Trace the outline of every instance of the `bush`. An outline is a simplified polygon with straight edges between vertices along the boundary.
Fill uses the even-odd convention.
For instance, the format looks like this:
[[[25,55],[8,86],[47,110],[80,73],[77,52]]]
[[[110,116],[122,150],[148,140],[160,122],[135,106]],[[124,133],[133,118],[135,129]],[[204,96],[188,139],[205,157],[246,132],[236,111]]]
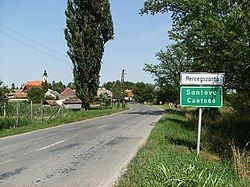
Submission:
[[[105,95],[104,94],[101,98],[101,104],[104,104],[104,106],[111,106],[111,98],[109,96]]]
[[[250,94],[245,92],[240,92],[238,93],[239,92],[232,94],[226,96],[227,100],[231,103],[231,106],[241,114],[246,115],[250,115]]]
[[[232,157],[232,151],[230,146],[229,145],[231,141],[235,141],[235,146],[241,148],[239,149],[244,149],[246,145],[250,140],[249,138],[250,136],[250,117],[249,115],[243,116],[238,113],[229,114],[229,113],[225,114],[224,112],[218,119],[214,121],[206,122],[205,128],[203,128],[202,138],[203,140],[203,146],[210,150],[219,154],[222,158],[227,159],[231,159]],[[245,149],[249,150],[249,146]]]
[[[12,128],[16,126],[16,118],[4,117],[2,118],[0,118],[0,130]],[[20,118],[18,121],[18,126],[23,126],[30,125],[28,124],[32,122],[29,119],[25,118]]]
[[[55,100],[55,98],[53,96],[47,95],[44,97],[44,100]]]
[[[201,143],[202,149],[211,151],[215,153],[219,154],[222,159],[231,159],[233,155],[232,154],[232,150],[229,144],[230,144],[231,140],[235,142],[235,146],[240,148],[241,150],[245,148],[246,145],[250,140],[250,115],[243,115],[239,113],[234,112],[234,113],[227,112],[227,113],[223,112],[221,113],[217,110],[204,110],[202,118],[202,132]],[[198,114],[197,110],[190,110],[186,115],[188,119],[193,124],[198,124]],[[197,125],[194,125],[195,130],[197,127]],[[249,146],[245,149],[249,150]]]
[[[0,129],[2,130],[3,129],[7,129],[13,127],[14,127],[15,123],[16,123],[16,119],[14,118],[0,118]]]

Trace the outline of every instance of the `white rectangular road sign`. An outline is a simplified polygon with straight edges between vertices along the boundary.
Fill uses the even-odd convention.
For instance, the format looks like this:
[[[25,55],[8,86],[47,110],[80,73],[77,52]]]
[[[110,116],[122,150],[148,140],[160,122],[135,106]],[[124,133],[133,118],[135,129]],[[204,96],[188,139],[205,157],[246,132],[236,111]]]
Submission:
[[[183,85],[223,85],[224,83],[224,73],[216,73],[198,72],[183,72],[181,73],[181,77],[180,84]]]

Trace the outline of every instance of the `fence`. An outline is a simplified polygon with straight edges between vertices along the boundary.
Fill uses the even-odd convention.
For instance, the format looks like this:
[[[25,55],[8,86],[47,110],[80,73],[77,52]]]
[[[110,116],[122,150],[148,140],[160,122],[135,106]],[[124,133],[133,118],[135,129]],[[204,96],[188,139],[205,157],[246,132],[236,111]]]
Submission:
[[[34,104],[32,102],[22,101],[23,102],[18,101],[16,102],[9,102],[1,106],[0,107],[0,118],[15,118],[16,120],[16,125],[17,127],[19,123],[19,119],[37,120],[41,120],[41,121],[50,119],[56,117],[60,116],[64,116],[66,110],[65,110],[63,105],[61,106],[57,106],[43,105],[43,102]]]

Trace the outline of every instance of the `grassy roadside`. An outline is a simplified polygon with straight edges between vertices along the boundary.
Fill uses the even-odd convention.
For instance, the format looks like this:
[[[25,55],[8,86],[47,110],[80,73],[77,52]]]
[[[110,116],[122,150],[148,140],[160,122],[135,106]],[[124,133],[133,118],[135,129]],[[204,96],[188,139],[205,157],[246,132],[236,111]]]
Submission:
[[[196,145],[196,132],[191,130],[190,125],[181,111],[167,109],[167,112],[152,131],[146,144],[138,153],[129,165],[127,170],[118,182],[117,186],[193,186],[248,186],[247,182],[240,181],[233,169],[228,165],[221,162],[216,156],[203,151],[198,158],[195,151]]]
[[[0,130],[0,138],[12,135],[21,134],[21,133],[30,132],[35,130],[47,128],[56,126],[73,122],[89,119],[102,116],[108,115],[126,110],[121,108],[117,109],[114,105],[114,107],[105,109],[98,109],[86,111],[73,111],[66,113],[64,117],[59,117],[48,120],[40,121],[42,120],[34,120],[26,122],[24,125],[13,128]]]

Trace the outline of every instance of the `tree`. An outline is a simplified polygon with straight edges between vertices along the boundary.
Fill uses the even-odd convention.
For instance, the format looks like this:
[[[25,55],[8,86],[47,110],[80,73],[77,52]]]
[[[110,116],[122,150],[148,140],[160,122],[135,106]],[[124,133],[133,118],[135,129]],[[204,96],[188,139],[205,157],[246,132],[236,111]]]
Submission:
[[[43,88],[37,88],[35,87],[33,88],[27,92],[27,95],[28,99],[34,103],[40,103],[42,99],[43,100],[45,96],[45,93]]]
[[[119,98],[123,100],[124,97],[126,97],[126,94],[122,91],[122,86],[124,90],[126,89],[133,90],[134,90],[135,84],[135,83],[127,81],[124,82],[123,85],[123,87],[121,83],[118,79],[117,81],[109,82],[103,84],[103,87],[113,92],[113,98],[118,99],[119,99]]]
[[[155,90],[153,85],[151,84],[140,82],[139,82],[135,84],[134,91],[134,95],[135,101],[141,103],[146,102],[150,102],[152,103],[154,101],[155,97]]]
[[[114,32],[113,31],[113,24],[111,15],[110,10],[110,5],[108,0],[68,0],[67,6],[67,10],[65,11],[66,17],[66,22],[67,28],[64,30],[65,36],[69,49],[67,53],[69,56],[73,64],[73,68],[74,80],[76,88],[76,94],[82,101],[83,106],[85,109],[89,109],[90,103],[96,95],[99,84],[99,75],[101,67],[101,62],[104,50],[104,45],[111,39],[113,39]]]
[[[172,45],[166,47],[166,51],[162,50],[156,54],[157,59],[161,62],[160,63],[159,65],[147,64],[145,64],[144,69],[146,71],[153,75],[153,77],[155,77],[156,84],[158,88],[157,93],[157,101],[178,103],[179,101],[179,92],[180,84],[179,86],[180,77],[180,73],[184,71],[189,71],[192,64],[192,61],[187,58],[185,53],[183,51],[179,46]]]
[[[232,88],[236,89],[238,93],[250,93],[250,65],[249,61],[250,57],[250,43],[249,39],[250,33],[250,4],[249,0],[241,0],[243,1],[233,0],[218,1],[210,0],[189,0],[191,1],[181,0],[176,1],[168,0],[148,0],[144,3],[144,7],[141,11],[141,14],[151,14],[171,12],[173,22],[172,29],[169,33],[170,38],[174,40],[177,44],[182,47],[188,58],[193,60],[192,70],[195,71],[220,72],[225,72],[226,79],[225,88]]]
[[[61,81],[57,82],[53,81],[52,84],[52,89],[58,92],[59,93],[61,93],[66,87]]]
[[[69,82],[67,85],[67,87],[72,88],[70,89],[75,89],[75,85],[74,82]]]

